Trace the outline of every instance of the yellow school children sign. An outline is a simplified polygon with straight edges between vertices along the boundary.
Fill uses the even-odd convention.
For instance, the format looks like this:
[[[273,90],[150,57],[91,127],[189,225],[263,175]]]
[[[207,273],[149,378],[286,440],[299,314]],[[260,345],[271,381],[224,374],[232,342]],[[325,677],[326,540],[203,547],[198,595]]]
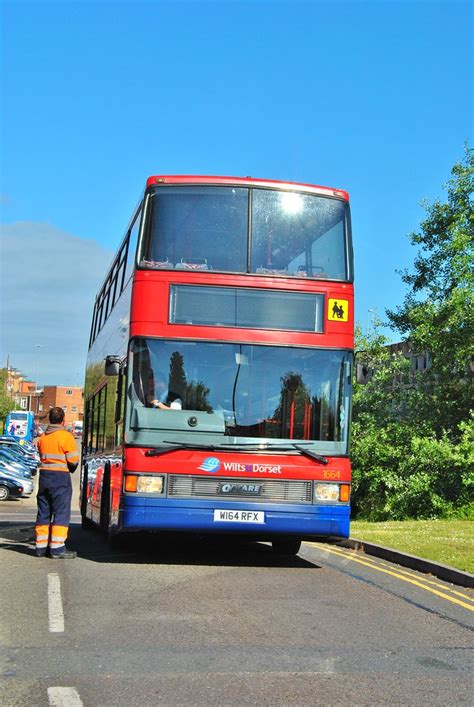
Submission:
[[[349,315],[349,301],[344,299],[329,299],[328,304],[328,320],[332,321],[347,322]]]

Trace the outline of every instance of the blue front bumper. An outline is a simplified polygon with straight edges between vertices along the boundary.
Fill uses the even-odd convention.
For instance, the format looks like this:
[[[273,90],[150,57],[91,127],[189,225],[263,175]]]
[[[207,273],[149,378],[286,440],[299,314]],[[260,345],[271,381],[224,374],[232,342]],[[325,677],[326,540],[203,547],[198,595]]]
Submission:
[[[349,537],[349,527],[350,507],[346,505],[284,505],[235,502],[220,502],[200,500],[170,500],[163,498],[151,498],[124,496],[119,514],[118,530],[126,531],[133,530],[179,531],[188,532],[245,534],[262,537],[286,534],[304,537],[313,535]],[[227,521],[223,522],[214,520],[214,509],[254,511],[264,512],[264,523],[238,522]]]

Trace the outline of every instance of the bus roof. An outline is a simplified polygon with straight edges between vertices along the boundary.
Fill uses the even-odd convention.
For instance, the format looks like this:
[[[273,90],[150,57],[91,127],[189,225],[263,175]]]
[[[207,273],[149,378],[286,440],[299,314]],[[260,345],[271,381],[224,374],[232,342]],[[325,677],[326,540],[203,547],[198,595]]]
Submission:
[[[308,184],[274,180],[267,180],[249,177],[208,176],[198,175],[158,175],[150,176],[147,180],[146,187],[148,188],[162,184],[170,184],[191,185],[195,184],[218,185],[251,186],[273,188],[277,187],[281,189],[293,190],[298,189],[326,196],[335,196],[349,201],[349,195],[346,191],[334,188]]]

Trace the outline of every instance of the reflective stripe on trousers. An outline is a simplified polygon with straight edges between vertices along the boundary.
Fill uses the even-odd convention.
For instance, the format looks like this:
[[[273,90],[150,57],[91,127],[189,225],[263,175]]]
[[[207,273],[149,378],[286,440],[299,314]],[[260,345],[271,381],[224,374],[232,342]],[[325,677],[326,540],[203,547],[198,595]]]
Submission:
[[[67,538],[68,532],[68,527],[54,524],[51,528],[51,533],[50,546],[51,554],[58,554],[58,551],[63,551],[65,547],[65,543]]]
[[[50,528],[49,524],[47,525],[35,525],[36,543],[36,549],[46,549],[48,545],[49,541],[49,536]]]

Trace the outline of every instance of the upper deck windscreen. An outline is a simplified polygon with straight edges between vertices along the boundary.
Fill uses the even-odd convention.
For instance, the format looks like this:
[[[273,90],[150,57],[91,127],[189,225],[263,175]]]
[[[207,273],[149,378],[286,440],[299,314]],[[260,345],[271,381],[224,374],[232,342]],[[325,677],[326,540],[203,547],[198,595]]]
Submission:
[[[142,252],[139,257],[139,266],[150,268],[243,273],[350,280],[351,272],[348,215],[348,205],[344,200],[293,191],[225,186],[168,186],[156,188],[149,196]]]

